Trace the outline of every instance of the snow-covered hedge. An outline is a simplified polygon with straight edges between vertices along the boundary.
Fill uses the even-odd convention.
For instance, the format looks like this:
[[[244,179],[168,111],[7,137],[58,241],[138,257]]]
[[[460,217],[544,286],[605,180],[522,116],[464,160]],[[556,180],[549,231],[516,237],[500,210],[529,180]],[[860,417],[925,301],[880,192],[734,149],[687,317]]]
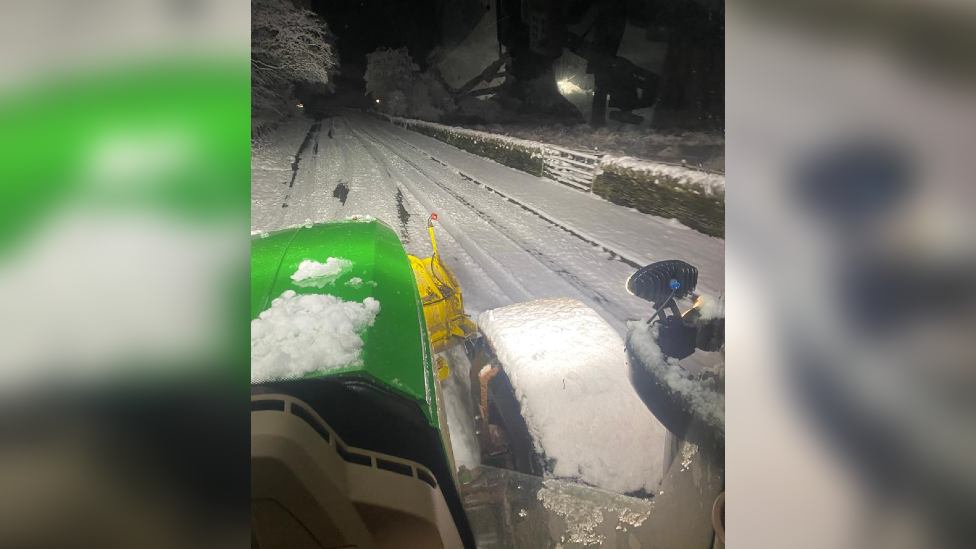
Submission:
[[[615,157],[606,155],[601,162],[602,171],[594,180],[592,192],[618,205],[635,208],[644,213],[669,218],[675,218],[683,224],[708,235],[724,238],[725,218],[725,181],[724,176],[702,172],[688,168],[626,157]]]
[[[537,176],[541,174],[543,165],[542,154],[545,145],[541,143],[473,130],[430,122],[396,117],[387,117],[394,124],[424,134],[471,153],[488,158],[496,162]]]
[[[464,124],[465,127],[490,133],[497,133],[583,151],[597,151],[616,156],[629,156],[647,160],[681,164],[686,162],[690,166],[702,166],[711,170],[724,171],[724,156],[725,138],[722,132],[663,130],[644,128],[620,129],[613,124],[600,128],[594,128],[588,124],[566,125],[541,125],[529,122],[505,122],[507,123]],[[587,93],[587,106],[593,97]]]

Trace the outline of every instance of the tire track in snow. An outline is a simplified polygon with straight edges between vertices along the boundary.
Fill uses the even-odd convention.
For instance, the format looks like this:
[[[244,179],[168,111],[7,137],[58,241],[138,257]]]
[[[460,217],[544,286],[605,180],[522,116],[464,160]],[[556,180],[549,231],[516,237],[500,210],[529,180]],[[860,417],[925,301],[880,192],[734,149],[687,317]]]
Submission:
[[[348,124],[342,119],[334,120],[333,138],[322,141],[322,145],[329,148],[328,160],[318,176],[319,185],[324,189],[318,201],[319,215],[318,220],[341,220],[354,215],[372,214],[376,218],[387,219],[375,209],[383,204],[373,203],[371,191],[375,181],[381,180],[383,173],[372,163],[362,161],[366,157],[361,143],[344,126]],[[393,205],[392,196],[389,202]],[[364,208],[364,203],[370,206]]]
[[[524,286],[514,274],[503,266],[503,263],[493,256],[471,238],[462,228],[458,226],[450,216],[444,216],[439,219],[439,224],[447,233],[472,260],[473,264],[486,275],[512,303],[531,300],[535,298],[534,294]],[[372,158],[386,169],[391,181],[396,180],[386,164],[390,157],[379,152],[374,153],[371,149],[379,145],[372,139],[367,139],[372,145],[366,144],[367,140],[358,134],[363,133],[359,128],[352,131],[363,143]],[[409,194],[429,212],[433,212],[437,209],[426,195],[411,187],[413,183],[407,183],[410,178],[404,173],[401,182]],[[430,177],[423,170],[413,167],[421,176],[433,182]],[[394,157],[400,158],[394,152]]]
[[[400,229],[399,234],[401,241],[406,245],[414,240],[411,235],[411,227],[409,223],[410,215],[404,204],[403,187],[397,181],[384,161],[382,156],[378,157],[374,154],[369,145],[346,123],[348,132],[365,151],[374,164],[386,174],[386,178],[380,178],[382,185],[388,187],[395,200],[397,212],[397,217],[400,221]]]
[[[433,177],[415,163],[403,156],[387,145],[380,143],[453,197],[459,202],[476,213],[479,218],[485,221],[508,240],[533,257],[548,270],[557,274],[580,292],[582,296],[593,300],[614,317],[624,322],[630,319],[630,315],[621,309],[600,292],[572,273],[562,267],[559,263],[537,249],[525,246],[517,236],[512,235],[510,231],[488,213],[471,203],[461,195],[441,184]],[[616,308],[616,312],[609,310]],[[446,164],[440,163],[447,168]],[[514,202],[509,198],[509,202]]]
[[[587,243],[601,248],[610,255],[612,259],[623,262],[637,270],[646,264],[632,259],[625,254],[615,250],[596,239],[587,236],[582,232],[560,221],[556,218],[531,206],[525,204],[515,199],[453,166],[433,156],[424,150],[383,129],[383,134],[418,152],[429,159],[455,172],[464,179],[500,196],[550,224]]]
[[[322,124],[315,122],[309,129],[296,154],[291,166],[293,173],[282,205],[284,226],[292,226],[302,224],[311,218],[309,211],[314,203],[315,177],[318,161],[318,155],[314,154],[304,162],[302,157],[303,153],[312,143],[317,141],[317,134]]]
[[[475,280],[481,282],[475,291],[466,292],[465,303],[466,310],[477,312],[519,301],[526,292],[507,290],[499,283],[498,273],[490,274],[482,266],[487,255],[481,247],[469,242],[470,249],[459,241],[458,231],[452,222],[445,223],[442,217],[439,224],[444,230],[439,238],[446,245],[441,248],[454,251],[448,257],[453,257],[452,268],[458,276],[465,280]],[[381,166],[388,176],[384,183],[402,192],[404,199],[414,212],[421,212],[420,216],[414,216],[416,223],[409,223],[407,228],[408,234],[413,232],[417,238],[408,241],[407,252],[420,257],[429,256],[432,252],[431,245],[426,235],[426,220],[429,213],[437,210],[427,199],[421,200],[416,192],[402,182],[408,178],[399,167],[391,166],[403,176],[398,178],[390,170],[390,158],[376,150],[358,135],[354,137],[375,163]],[[477,260],[469,251],[477,246],[476,255],[480,254]],[[517,279],[513,275],[511,279],[517,283]],[[461,231],[462,239],[467,236]],[[351,126],[348,131],[353,134]],[[493,259],[491,265],[496,263]]]
[[[398,217],[400,220],[403,232],[406,233],[408,224],[410,219],[410,214],[405,207],[402,189],[398,187],[396,196],[398,212]]]
[[[360,128],[355,130],[366,135],[379,146],[384,147],[392,155],[399,158],[460,203],[475,213],[479,219],[485,221],[488,225],[521,250],[526,253],[548,271],[553,272],[579,292],[578,296],[587,301],[593,302],[607,314],[621,322],[625,322],[633,316],[613,301],[575,275],[564,268],[556,261],[538,249],[533,249],[526,246],[502,224],[491,215],[470,202],[455,191],[440,183],[437,179],[416,163],[402,155],[388,145],[382,142],[367,131]],[[517,281],[518,279],[508,271],[510,275]],[[519,283],[520,288],[526,288]]]
[[[295,182],[298,171],[302,153],[307,148],[311,141],[317,133],[321,126],[321,124],[316,122],[312,124],[298,150],[295,156],[295,158],[291,166],[292,170],[292,176],[288,186],[289,188],[293,187]],[[317,155],[317,144],[315,150]]]

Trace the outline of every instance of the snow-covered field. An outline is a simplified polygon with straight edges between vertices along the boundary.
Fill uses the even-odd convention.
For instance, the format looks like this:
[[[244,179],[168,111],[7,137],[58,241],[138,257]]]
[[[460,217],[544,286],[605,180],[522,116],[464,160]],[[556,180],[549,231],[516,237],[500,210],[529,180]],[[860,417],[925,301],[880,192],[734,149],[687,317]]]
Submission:
[[[672,220],[657,218],[611,204],[595,196],[502,166],[425,136],[363,115],[346,113],[318,122],[317,131],[310,131],[316,121],[296,118],[265,137],[252,151],[252,232],[268,231],[306,223],[369,215],[395,228],[409,253],[422,256],[432,253],[425,225],[429,213],[438,213],[437,232],[439,254],[458,277],[468,313],[475,319],[481,311],[540,298],[571,297],[594,309],[621,338],[626,334],[626,321],[648,316],[652,305],[626,292],[625,283],[638,266],[676,257],[700,268],[699,291],[719,296],[724,290],[724,240],[703,235]],[[456,447],[474,429],[450,427]],[[462,384],[445,385],[445,399],[461,398]],[[452,363],[452,377],[468,375]]]

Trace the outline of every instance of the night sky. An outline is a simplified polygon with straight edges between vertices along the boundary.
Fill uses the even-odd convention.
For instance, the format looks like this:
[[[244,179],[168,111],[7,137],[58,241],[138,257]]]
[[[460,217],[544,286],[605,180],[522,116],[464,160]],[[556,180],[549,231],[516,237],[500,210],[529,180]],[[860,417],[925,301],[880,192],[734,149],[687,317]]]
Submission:
[[[408,47],[411,56],[421,64],[429,51],[442,43],[440,1],[429,0],[311,0],[311,9],[323,16],[336,36],[341,60],[344,65],[365,65],[365,55],[381,47]]]

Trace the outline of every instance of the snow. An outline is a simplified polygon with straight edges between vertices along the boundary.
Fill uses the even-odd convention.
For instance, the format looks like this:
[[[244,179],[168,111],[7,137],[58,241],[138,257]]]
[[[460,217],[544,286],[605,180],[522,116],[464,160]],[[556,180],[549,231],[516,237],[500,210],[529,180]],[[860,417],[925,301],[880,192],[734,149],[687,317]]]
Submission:
[[[345,284],[352,287],[357,288],[361,287],[363,284],[363,280],[358,277],[354,277],[345,283]]]
[[[658,324],[648,324],[644,320],[628,322],[629,331],[628,344],[643,366],[657,379],[663,382],[673,394],[686,404],[694,415],[725,433],[725,396],[709,388],[697,381],[690,379],[687,371],[674,359],[665,357],[656,342],[659,328]]]
[[[321,263],[316,261],[307,259],[302,261],[297,270],[290,278],[297,282],[309,281],[304,285],[313,285],[319,287],[333,283],[340,276],[342,272],[352,267],[352,262],[344,259],[329,257],[325,263]]]
[[[445,406],[455,464],[459,467],[464,466],[470,470],[480,465],[480,447],[477,440],[473,411],[477,405],[472,400],[470,372],[471,367],[463,346],[457,346],[443,353],[450,370],[450,375],[440,382]]]
[[[407,127],[424,127],[465,136],[477,140],[491,141],[509,148],[518,148],[527,149],[534,154],[541,155],[546,145],[540,142],[517,138],[505,135],[486,132],[414,119],[388,116],[389,120],[395,124]]]
[[[313,122],[308,119],[279,127],[252,156],[252,230],[271,231],[301,224],[308,218],[316,222],[370,216],[396,230],[408,253],[421,257],[432,254],[425,221],[432,211],[440,215],[435,229],[442,258],[454,272],[463,291],[466,310],[474,318],[480,311],[543,297],[574,297],[594,309],[622,336],[626,333],[626,321],[648,315],[648,303],[627,293],[624,285],[637,266],[672,258],[684,260],[700,268],[698,291],[718,295],[724,290],[724,241],[675,225],[669,220],[632,211],[551,181],[496,164],[426,136],[355,112],[344,112],[330,119],[335,129],[333,140],[320,133],[302,154],[293,188],[288,187],[296,152]],[[349,187],[344,204],[333,195],[338,184]]]
[[[407,48],[403,47],[392,49],[382,47],[366,55],[366,69],[364,75],[367,94],[375,100],[375,109],[393,115],[429,120],[438,120],[446,113],[454,111],[456,107],[453,97],[442,82],[429,71],[421,72],[418,64],[414,62]]]
[[[435,228],[441,259],[453,270],[462,289],[466,312],[474,319],[483,311],[540,298],[571,297],[589,306],[623,338],[627,332],[626,321],[649,315],[649,303],[626,292],[625,283],[637,268],[619,258],[641,265],[669,258],[682,259],[700,268],[698,291],[718,295],[724,291],[724,241],[673,224],[669,220],[635,212],[562,185],[491,162],[415,132],[354,112],[342,112],[331,118],[335,138],[325,137],[326,124],[301,156],[293,187],[288,187],[296,152],[314,121],[304,118],[285,124],[268,134],[252,155],[252,230],[267,232],[303,224],[307,218],[315,222],[368,216],[396,230],[408,254],[427,258],[432,252],[425,222],[430,213],[439,213]],[[459,421],[450,421],[452,404],[470,396],[457,383],[442,383],[455,454],[464,435],[456,432]],[[349,188],[345,203],[333,195],[339,183]],[[464,371],[452,363],[450,380]],[[471,444],[469,455],[477,455],[476,443]]]
[[[607,536],[601,532],[600,525],[604,523],[615,524],[615,530],[623,530],[640,527],[650,516],[654,502],[631,498],[624,498],[575,485],[550,479],[544,481],[536,497],[545,509],[559,516],[566,522],[566,542],[586,546],[601,545],[606,541]]]
[[[596,129],[587,124],[564,126],[560,125],[544,126],[536,124],[518,123],[472,125],[470,129],[495,134],[502,134],[526,140],[557,145],[578,150],[598,151],[616,156],[629,156],[654,161],[681,163],[684,159],[691,165],[700,165],[707,170],[723,172],[725,167],[724,151],[725,139],[722,133],[697,131],[665,132],[644,128],[636,128],[610,121],[607,127]],[[587,94],[571,93],[563,96],[578,105],[587,117],[590,109],[588,104],[592,98],[592,92]],[[591,83],[593,75],[584,75]]]
[[[294,82],[303,82],[331,86],[338,72],[339,58],[334,45],[334,38],[326,23],[311,10],[278,0],[252,0],[251,5],[251,89],[253,124],[263,116],[286,115],[288,107],[296,104],[289,92]]]
[[[372,326],[380,309],[380,303],[369,296],[362,303],[345,301],[335,296],[318,294],[300,295],[288,289],[251,323],[251,383],[272,379],[294,378],[314,371],[325,371],[356,365],[359,361],[363,341],[360,335],[367,327]]]
[[[489,162],[484,158],[462,151],[429,137],[393,126],[384,125],[378,128],[383,137],[401,141],[424,151],[416,155],[422,158],[428,155],[450,166],[461,174],[482,183],[482,196],[487,188],[532,209],[551,221],[570,230],[636,264],[646,265],[656,261],[673,258],[682,259],[698,267],[700,271],[699,290],[719,294],[724,287],[724,241],[676,226],[669,220],[631,211],[604,200],[594,200],[595,195],[580,192],[554,182]],[[528,249],[546,250],[548,256],[560,253],[550,230],[543,224],[537,225]],[[500,222],[506,224],[518,224],[526,215],[510,204],[502,204],[493,209],[504,215]],[[604,270],[603,283],[620,280],[605,290],[616,295],[636,267],[624,266],[625,274],[611,275]],[[620,334],[627,332],[623,321],[646,315],[646,302],[635,298],[641,305],[617,325]],[[462,193],[465,200],[475,199],[476,188]],[[565,267],[569,270],[579,269],[583,263]],[[596,274],[592,261],[586,270]],[[584,298],[582,300],[599,310],[599,306]],[[482,198],[476,201],[483,204],[491,200]],[[582,242],[567,245],[574,248]],[[527,297],[542,297],[538,294]]]
[[[703,294],[698,297],[697,306],[700,311],[700,320],[708,320],[725,317],[725,302],[724,298],[717,298],[707,294]]]
[[[647,409],[630,385],[627,359],[622,339],[596,312],[573,298],[553,298],[515,304],[482,313],[477,321],[511,382],[537,452],[553,462],[551,476],[578,479],[585,483],[619,493],[639,491],[655,492],[662,477],[666,430]]]
[[[667,177],[678,184],[700,186],[709,194],[719,191],[725,192],[725,177],[721,175],[708,173],[689,168],[645,160],[627,156],[619,156],[605,155],[601,162],[601,167],[605,170],[609,168],[624,169],[653,176]]]

